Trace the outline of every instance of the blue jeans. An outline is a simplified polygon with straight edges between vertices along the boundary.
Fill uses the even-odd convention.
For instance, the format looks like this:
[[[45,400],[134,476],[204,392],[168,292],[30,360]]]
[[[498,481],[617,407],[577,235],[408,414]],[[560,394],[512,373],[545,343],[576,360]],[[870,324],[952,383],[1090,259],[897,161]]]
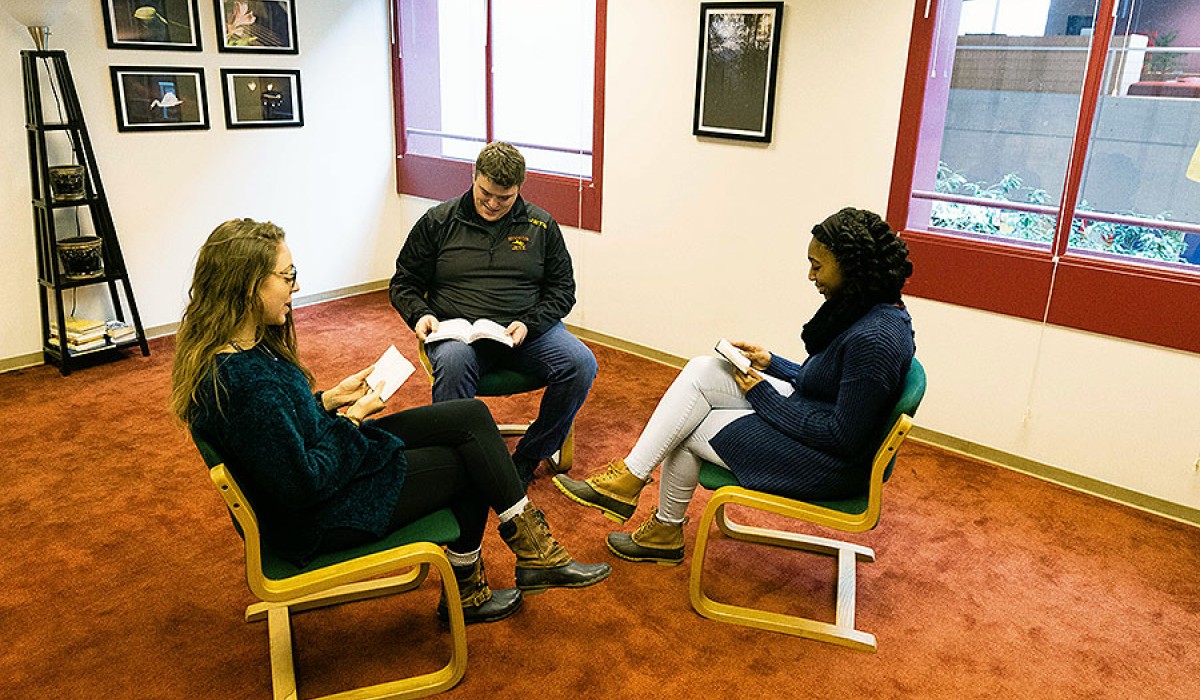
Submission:
[[[594,354],[560,322],[542,334],[528,338],[520,346],[509,348],[493,341],[481,340],[469,345],[458,341],[448,340],[425,346],[433,369],[432,399],[434,403],[463,398],[474,398],[480,376],[493,369],[504,368],[536,376],[546,383],[537,417],[516,447],[513,456],[537,460],[545,459],[559,450],[587,396],[598,369]]]

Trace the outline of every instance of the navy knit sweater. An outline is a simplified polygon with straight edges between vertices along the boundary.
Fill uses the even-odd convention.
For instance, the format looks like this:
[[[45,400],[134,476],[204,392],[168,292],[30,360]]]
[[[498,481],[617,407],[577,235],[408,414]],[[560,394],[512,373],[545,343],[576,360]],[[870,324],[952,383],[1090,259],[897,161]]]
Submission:
[[[256,511],[264,541],[272,550],[299,565],[310,560],[320,544],[323,533],[333,528],[349,528],[384,537],[405,478],[406,463],[401,439],[366,422],[358,429],[349,421],[326,412],[297,367],[276,357],[262,344],[248,351],[218,356],[217,373],[226,390],[221,397],[222,414],[216,410],[213,396],[207,394],[194,409],[191,428],[216,447]]]
[[[711,445],[744,487],[794,498],[818,499],[859,496],[868,486],[870,464],[886,426],[882,425],[895,405],[915,351],[911,318],[905,309],[880,303],[801,365],[774,355],[765,373],[792,383],[795,393],[784,398],[767,381],[758,383],[745,395],[756,412],[736,420],[713,437]]]

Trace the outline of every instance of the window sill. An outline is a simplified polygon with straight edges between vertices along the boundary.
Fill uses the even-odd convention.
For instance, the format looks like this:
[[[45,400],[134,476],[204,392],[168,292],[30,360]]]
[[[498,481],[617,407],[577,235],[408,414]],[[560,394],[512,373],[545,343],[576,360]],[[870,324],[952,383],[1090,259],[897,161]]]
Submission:
[[[1200,305],[1200,276],[1186,271],[1124,261],[1118,262],[1083,253],[1068,253],[1059,260],[1057,273],[1049,251],[1024,246],[905,230],[901,235],[909,246],[915,273],[905,288],[905,294],[1037,321],[1045,319],[1056,325],[1187,351],[1200,354],[1200,334],[1196,334],[1193,320]]]

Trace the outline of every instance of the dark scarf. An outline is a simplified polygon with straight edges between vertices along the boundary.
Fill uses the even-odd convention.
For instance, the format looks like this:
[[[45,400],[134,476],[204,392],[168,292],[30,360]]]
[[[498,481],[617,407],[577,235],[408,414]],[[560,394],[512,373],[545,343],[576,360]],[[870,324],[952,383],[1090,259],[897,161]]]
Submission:
[[[839,335],[861,318],[873,307],[875,303],[860,299],[854,300],[842,295],[826,301],[803,327],[801,336],[808,354],[812,355],[822,351]]]

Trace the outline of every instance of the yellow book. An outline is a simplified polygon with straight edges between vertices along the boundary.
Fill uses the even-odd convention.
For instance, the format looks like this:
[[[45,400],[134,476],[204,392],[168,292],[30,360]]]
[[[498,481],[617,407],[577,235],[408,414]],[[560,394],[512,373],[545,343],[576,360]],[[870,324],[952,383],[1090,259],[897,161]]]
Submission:
[[[98,329],[102,331],[106,328],[106,322],[70,316],[66,316],[64,323],[68,336],[75,334],[79,335],[83,335]],[[56,322],[52,319],[49,324],[52,331],[58,330]]]

